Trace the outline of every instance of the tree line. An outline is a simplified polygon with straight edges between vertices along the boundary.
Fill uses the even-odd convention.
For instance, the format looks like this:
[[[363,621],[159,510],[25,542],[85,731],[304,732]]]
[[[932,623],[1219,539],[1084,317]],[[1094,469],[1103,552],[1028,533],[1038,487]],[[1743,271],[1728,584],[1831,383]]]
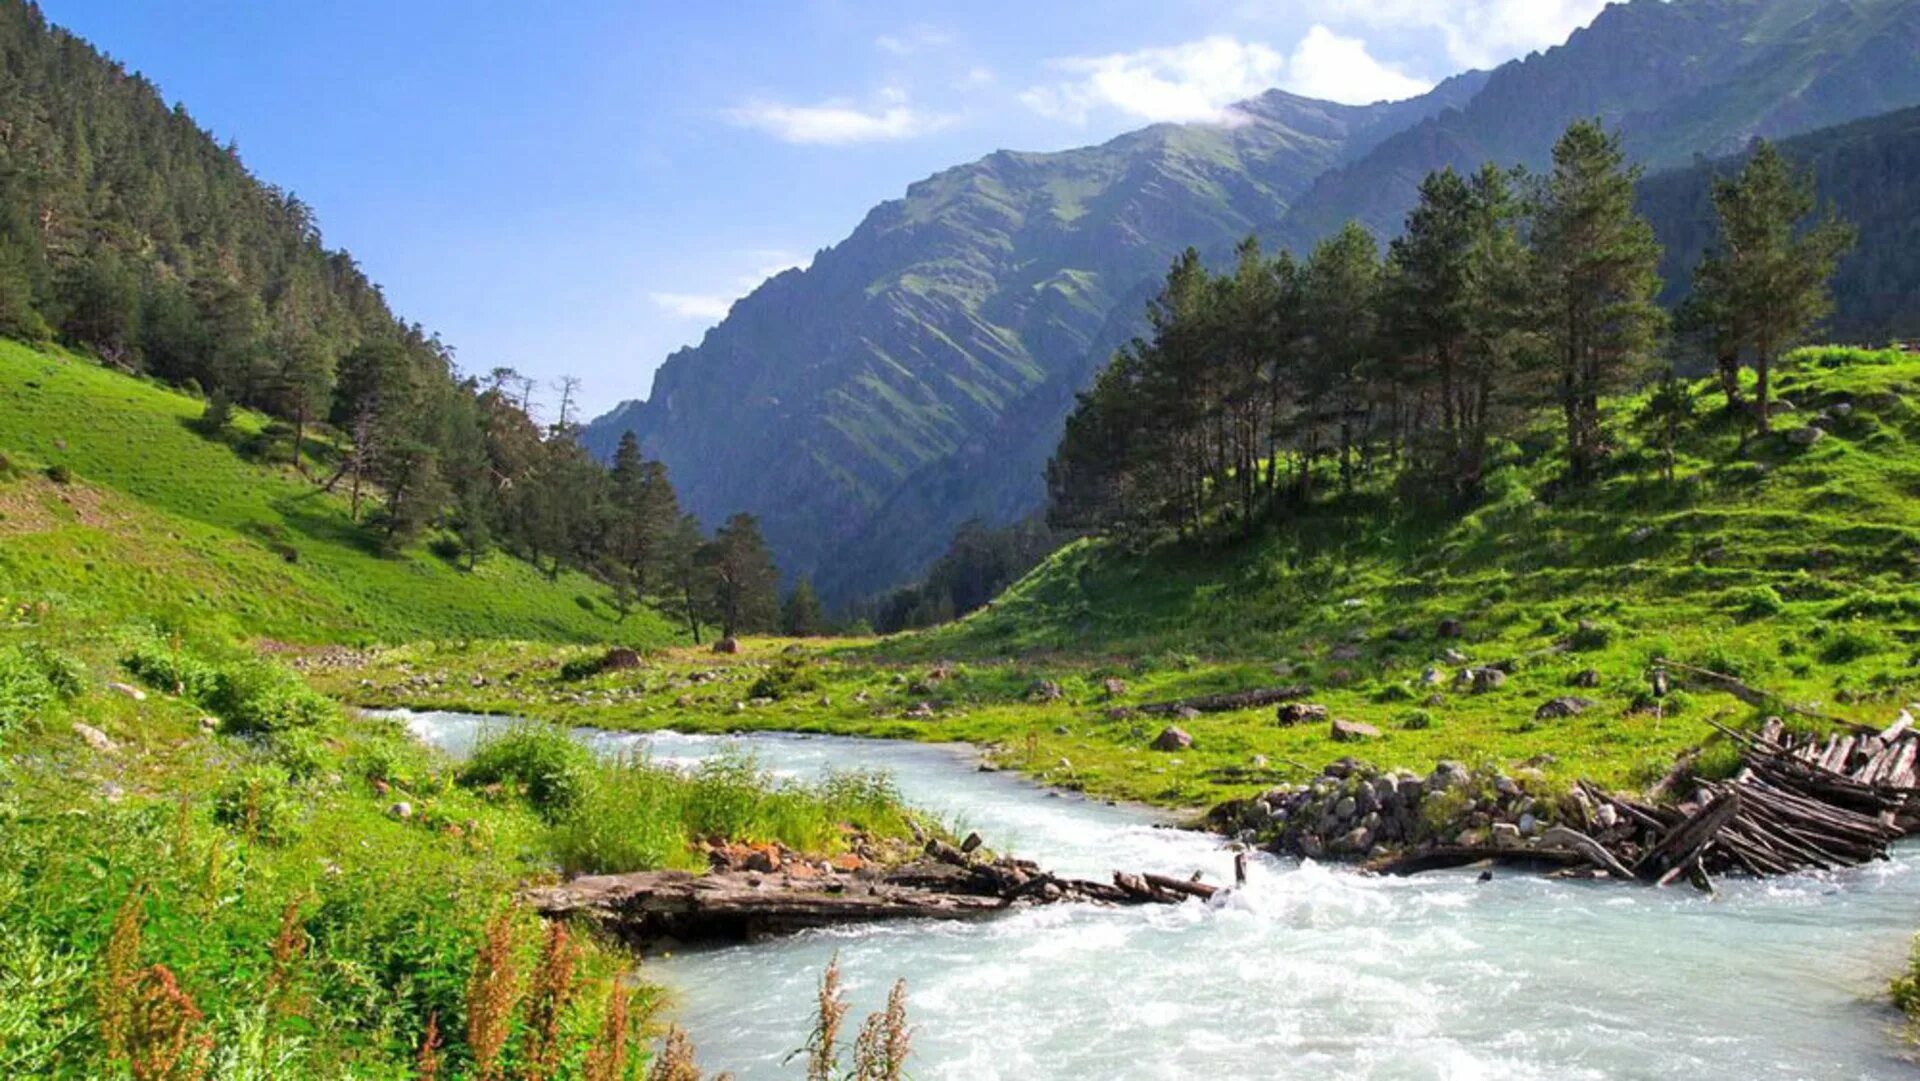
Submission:
[[[154,86],[47,21],[33,3],[0,0],[0,335],[36,342],[58,341],[131,373],[147,374],[206,397],[203,431],[230,440],[232,409],[244,405],[274,420],[245,450],[288,464],[345,499],[371,540],[395,551],[431,532],[435,550],[468,566],[501,548],[554,575],[575,568],[608,584],[622,618],[638,603],[654,601],[699,637],[709,625],[723,634],[777,629],[781,622],[777,573],[753,517],[737,515],[708,537],[680,508],[663,464],[645,459],[629,438],[609,468],[597,463],[576,441],[578,380],[562,379],[552,423],[536,420],[535,383],[509,367],[468,375],[441,339],[398,317],[348,253],[326,248],[311,210],[297,196],[254,178],[232,146],[220,146],[180,107],[168,107]],[[804,590],[784,613],[817,629],[818,607]]]
[[[1059,529],[1110,534],[1134,541],[1250,525],[1271,507],[1310,500],[1323,483],[1351,492],[1360,477],[1387,471],[1407,497],[1470,501],[1480,492],[1493,448],[1547,407],[1560,417],[1566,480],[1579,485],[1602,472],[1612,448],[1599,402],[1646,379],[1673,339],[1669,315],[1656,303],[1661,248],[1633,202],[1640,171],[1626,162],[1617,135],[1583,120],[1557,141],[1548,173],[1486,167],[1465,177],[1450,169],[1427,176],[1403,232],[1383,253],[1370,232],[1352,222],[1301,260],[1286,252],[1269,259],[1253,238],[1242,243],[1230,271],[1212,273],[1191,248],[1177,259],[1147,314],[1151,332],[1123,349],[1076,405],[1047,473],[1050,523]],[[1805,337],[1832,305],[1827,282],[1854,234],[1829,211],[1816,219],[1812,182],[1762,142],[1739,174],[1714,186],[1720,238],[1695,271],[1693,298],[1680,312],[1678,341],[1710,355],[1727,376],[1728,406],[1768,430],[1770,369],[1777,358]],[[1755,402],[1743,401],[1739,376],[1745,366],[1756,373]]]

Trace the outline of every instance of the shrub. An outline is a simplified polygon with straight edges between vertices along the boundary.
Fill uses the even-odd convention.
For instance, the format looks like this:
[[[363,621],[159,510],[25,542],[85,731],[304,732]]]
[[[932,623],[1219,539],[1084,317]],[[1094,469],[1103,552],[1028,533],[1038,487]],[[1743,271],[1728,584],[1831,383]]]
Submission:
[[[272,732],[318,724],[332,716],[335,708],[330,701],[311,689],[280,665],[260,660],[246,660],[229,664],[219,671],[215,692],[201,702],[221,716],[228,730],[241,733]]]
[[[557,820],[585,800],[595,781],[596,764],[592,752],[571,738],[563,728],[538,722],[523,722],[483,741],[459,773],[459,782],[470,787],[509,783],[522,789],[532,806],[550,820]]]
[[[1829,664],[1846,664],[1889,649],[1890,644],[1884,635],[1872,630],[1850,625],[1826,634],[1820,656],[1821,660]]]
[[[1785,608],[1785,601],[1772,586],[1761,585],[1734,592],[1731,598],[1731,604],[1736,613],[1746,619],[1766,618],[1780,614]]]
[[[1890,993],[1894,1005],[1903,1011],[1912,1022],[1920,1023],[1920,936],[1916,936],[1911,950],[1906,972],[1891,982]]]
[[[320,737],[311,728],[294,728],[274,733],[270,743],[273,761],[295,781],[306,781],[318,776],[332,765],[333,757]]]
[[[1575,652],[1587,652],[1605,649],[1611,644],[1616,630],[1609,624],[1593,621],[1582,621],[1569,637],[1569,647]]]
[[[1431,728],[1434,722],[1433,714],[1429,711],[1424,709],[1416,709],[1402,716],[1400,724],[1402,729],[1410,731],[1419,731]]]
[[[817,692],[821,686],[820,679],[812,667],[797,659],[789,658],[781,661],[759,677],[751,687],[749,697],[779,700],[792,696]]]
[[[64,464],[56,464],[46,468],[45,475],[50,481],[58,485],[66,485],[72,483],[73,477],[71,468]]]
[[[156,639],[143,639],[122,657],[122,665],[139,681],[164,693],[177,694],[197,702],[210,698],[218,688],[219,674],[214,667],[177,647],[171,646]]]
[[[599,674],[603,668],[603,658],[597,654],[572,658],[562,664],[559,673],[561,680],[571,682],[589,678]]]
[[[296,837],[300,806],[288,791],[288,778],[285,772],[275,767],[259,766],[239,772],[225,782],[215,794],[213,816],[215,822],[239,833],[250,841],[280,844]]]
[[[35,717],[40,711],[54,704],[61,695],[32,651],[24,647],[14,646],[0,650],[0,734],[4,734]]]

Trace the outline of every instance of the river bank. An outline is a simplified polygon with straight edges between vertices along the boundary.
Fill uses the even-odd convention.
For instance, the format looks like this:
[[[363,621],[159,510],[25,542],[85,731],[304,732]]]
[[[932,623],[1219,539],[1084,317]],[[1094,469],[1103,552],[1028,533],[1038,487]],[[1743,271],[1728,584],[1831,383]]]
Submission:
[[[838,952],[857,1011],[877,1008],[894,977],[908,979],[916,1028],[916,1076],[932,1079],[1209,1076],[1235,1079],[1304,1073],[1368,1077],[1907,1077],[1913,1068],[1881,991],[1902,960],[1920,892],[1920,851],[1907,842],[1887,861],[1849,872],[1726,882],[1712,901],[1692,891],[1627,890],[1521,874],[1445,872],[1408,879],[1369,877],[1258,853],[1233,904],[1130,911],[1077,904],[1028,910],[990,921],[869,925],[651,959],[646,972],[672,990],[674,1017],[692,1031],[708,1064],[748,1080],[784,1076],[781,1060],[805,1039],[805,1000],[827,959]],[[1100,876],[1121,865],[1184,875],[1204,866],[1229,876],[1232,858],[1215,837],[1167,828],[1162,814],[1049,793],[1006,773],[979,773],[947,746],[794,736],[594,733],[594,745],[686,764],[725,750],[750,750],[778,774],[807,779],[832,766],[887,768],[914,804],[1062,872]],[[427,715],[412,721],[417,734],[453,747],[493,720]]]

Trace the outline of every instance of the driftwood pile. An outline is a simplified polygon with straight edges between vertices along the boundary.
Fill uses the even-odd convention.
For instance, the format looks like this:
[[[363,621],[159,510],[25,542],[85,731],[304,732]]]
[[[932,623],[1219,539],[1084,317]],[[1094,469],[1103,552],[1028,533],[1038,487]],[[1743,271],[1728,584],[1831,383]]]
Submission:
[[[1700,782],[1689,800],[1670,807],[1643,803],[1582,785],[1588,804],[1611,809],[1614,826],[1594,837],[1562,826],[1541,840],[1577,854],[1616,877],[1629,877],[1664,885],[1684,878],[1707,889],[1712,875],[1739,872],[1762,875],[1851,867],[1884,857],[1889,843],[1920,828],[1920,734],[1905,712],[1885,730],[1854,729],[1822,737],[1788,734],[1779,720],[1771,718],[1756,734],[1720,727],[1720,732],[1743,748],[1743,766],[1729,782]]]
[[[749,940],[821,926],[895,919],[962,919],[989,916],[1020,906],[1083,900],[1116,905],[1171,904],[1214,896],[1217,887],[1158,875],[1115,872],[1111,884],[1063,877],[1045,871],[1032,862],[1004,856],[989,859],[935,838],[926,844],[922,858],[891,868],[868,866],[853,872],[767,873],[731,870],[698,875],[677,870],[580,877],[559,885],[529,891],[525,899],[542,916],[589,918],[630,943],[642,946],[662,941]]]

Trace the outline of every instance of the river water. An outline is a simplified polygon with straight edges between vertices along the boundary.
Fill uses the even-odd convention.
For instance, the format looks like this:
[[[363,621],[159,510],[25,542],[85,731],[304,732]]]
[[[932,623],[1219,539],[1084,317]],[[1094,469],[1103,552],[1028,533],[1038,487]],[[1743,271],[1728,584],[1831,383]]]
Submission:
[[[1721,884],[1721,894],[1554,881],[1514,872],[1483,883],[1464,870],[1392,880],[1261,856],[1246,887],[1221,904],[1145,910],[1056,905],[979,923],[874,925],[649,959],[648,974],[674,991],[673,1017],[693,1035],[704,1067],[746,1080],[796,1077],[785,1057],[804,1042],[818,973],[837,951],[856,1017],[878,1007],[895,977],[908,980],[917,1081],[1148,1078],[1912,1078],[1917,1072],[1882,993],[1920,923],[1920,847],[1903,846],[1890,861],[1843,874]],[[1054,795],[1008,775],[977,772],[963,748],[831,738],[582,732],[581,738],[609,752],[646,748],[657,762],[694,761],[732,747],[752,752],[767,769],[804,778],[831,768],[886,768],[912,803],[1057,871],[1095,877],[1120,869],[1230,877],[1231,859],[1215,838],[1164,828],[1151,812]],[[462,754],[489,720],[454,713],[406,714],[419,737]]]

